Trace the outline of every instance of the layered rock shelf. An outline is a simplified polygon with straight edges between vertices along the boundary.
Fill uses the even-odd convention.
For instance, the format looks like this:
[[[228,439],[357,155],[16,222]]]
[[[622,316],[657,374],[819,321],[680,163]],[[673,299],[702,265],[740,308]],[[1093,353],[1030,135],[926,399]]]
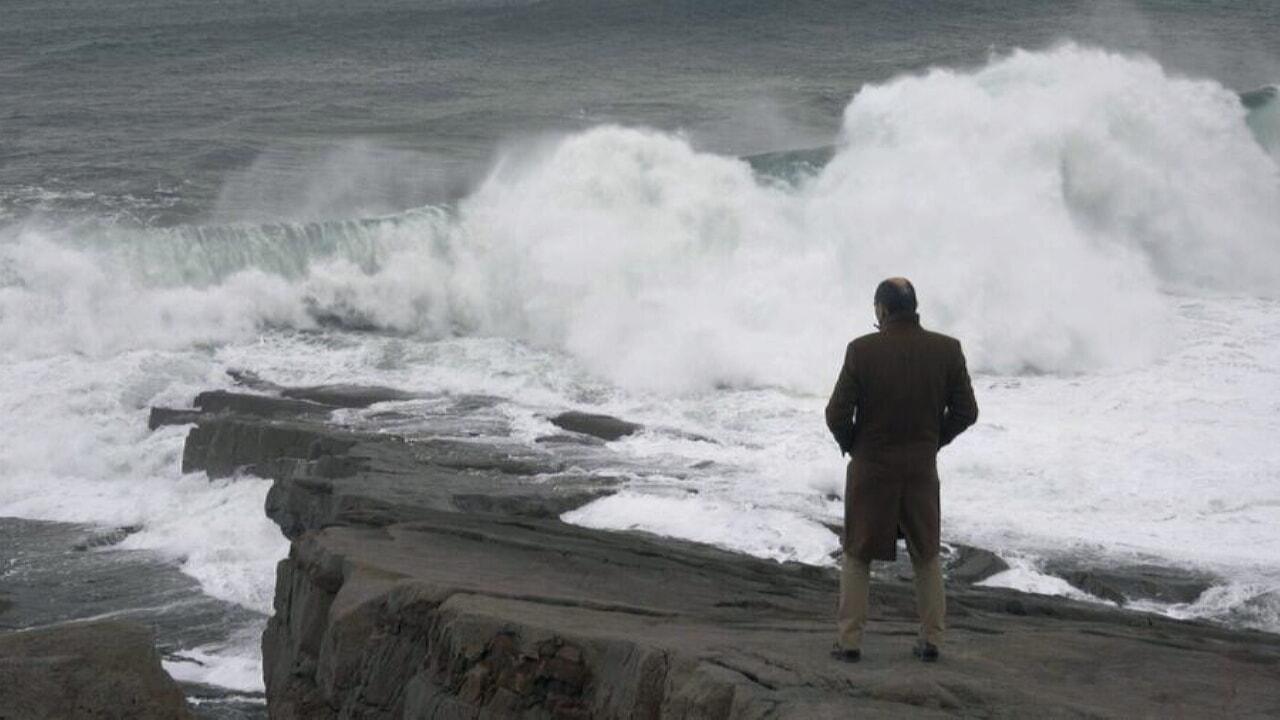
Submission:
[[[265,510],[294,544],[278,570],[274,614],[263,637],[268,706],[275,718],[500,718],[1189,717],[1280,717],[1280,637],[1062,599],[972,585],[1000,568],[998,558],[969,547],[948,553],[949,633],[942,662],[922,666],[909,653],[915,630],[912,588],[891,566],[875,584],[873,618],[861,663],[849,666],[829,659],[837,584],[833,569],[765,561],[706,546],[637,533],[599,531],[565,524],[558,516],[619,488],[605,441],[644,429],[620,419],[580,414],[555,416],[558,431],[530,443],[514,440],[490,398],[438,396],[346,386],[289,389],[242,374],[246,389],[202,394],[193,410],[155,410],[152,424],[192,423],[183,466],[217,476],[250,473],[274,480]],[[1137,585],[1072,567],[1080,582],[1102,582],[1115,592],[1188,593],[1196,580],[1148,569]],[[390,401],[426,402],[431,413],[382,404]]]
[[[11,720],[190,720],[191,716],[180,686],[163,671],[151,629],[133,622],[98,621],[66,624],[0,635],[0,718]]]

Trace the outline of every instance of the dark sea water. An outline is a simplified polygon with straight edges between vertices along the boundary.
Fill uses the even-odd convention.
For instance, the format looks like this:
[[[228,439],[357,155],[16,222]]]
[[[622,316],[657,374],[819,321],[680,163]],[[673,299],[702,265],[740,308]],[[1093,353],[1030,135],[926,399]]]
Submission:
[[[887,3],[720,1],[690,2],[440,2],[433,0],[376,0],[362,3],[199,0],[3,0],[0,33],[0,218],[18,218],[30,212],[97,213],[160,226],[212,219],[261,221],[302,216],[338,217],[403,209],[457,197],[479,177],[501,142],[614,122],[685,131],[699,148],[740,155],[829,143],[849,96],[861,85],[933,66],[972,66],[1013,47],[1040,48],[1064,39],[1151,54],[1171,70],[1212,77],[1243,92],[1276,80],[1280,41],[1280,7],[1271,2],[1035,2]],[[344,183],[315,196],[317,173]]]

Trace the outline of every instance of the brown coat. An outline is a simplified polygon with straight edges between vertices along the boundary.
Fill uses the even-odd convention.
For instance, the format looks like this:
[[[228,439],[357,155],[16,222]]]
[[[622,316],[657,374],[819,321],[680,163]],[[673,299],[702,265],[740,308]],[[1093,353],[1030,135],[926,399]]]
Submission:
[[[844,536],[841,540],[845,551],[864,561],[895,559],[898,533],[905,536],[910,547],[926,560],[938,555],[940,539],[939,483],[936,466],[936,452],[977,420],[978,410],[960,343],[951,337],[921,329],[916,313],[900,313],[884,319],[879,332],[856,338],[847,347],[844,362],[826,410],[826,422],[842,451],[851,454],[846,477]]]

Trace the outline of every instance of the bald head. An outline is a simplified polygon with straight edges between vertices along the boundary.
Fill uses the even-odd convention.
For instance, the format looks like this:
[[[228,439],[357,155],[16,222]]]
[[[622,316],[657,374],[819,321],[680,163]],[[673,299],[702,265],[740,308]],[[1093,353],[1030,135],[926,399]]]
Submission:
[[[917,308],[917,301],[914,287],[909,280],[903,277],[892,277],[881,282],[876,289],[874,299],[877,317],[881,319],[886,316],[901,312],[915,312]]]

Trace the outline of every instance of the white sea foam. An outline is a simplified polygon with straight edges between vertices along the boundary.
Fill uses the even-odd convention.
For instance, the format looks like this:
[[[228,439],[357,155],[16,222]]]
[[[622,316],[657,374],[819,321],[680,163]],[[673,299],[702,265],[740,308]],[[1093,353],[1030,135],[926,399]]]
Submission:
[[[830,357],[848,336],[867,328],[861,318],[874,282],[889,273],[913,276],[921,287],[923,310],[938,328],[964,337],[975,368],[1008,372],[1076,372],[1144,364],[1166,351],[1168,308],[1159,291],[1269,292],[1280,279],[1280,199],[1276,163],[1250,131],[1238,96],[1216,83],[1170,77],[1153,61],[1071,46],[1043,53],[1019,52],[970,73],[939,70],[862,89],[849,105],[836,158],[812,181],[790,189],[758,181],[743,161],[694,151],[681,137],[619,127],[600,127],[501,162],[485,183],[453,213],[426,211],[372,222],[160,234],[160,238],[69,246],[30,229],[2,246],[4,274],[22,280],[0,292],[0,337],[26,352],[110,352],[141,342],[175,346],[244,339],[264,324],[304,328],[330,320],[438,337],[459,333],[510,337],[569,352],[593,371],[626,388],[679,393],[720,387],[774,385],[814,392]],[[175,276],[193,284],[165,286]]]
[[[1280,586],[1273,578],[1272,582],[1250,582],[1232,581],[1210,588],[1194,601],[1189,603],[1167,604],[1145,601],[1132,603],[1129,608],[1159,613],[1182,619],[1199,619],[1206,618],[1275,633],[1280,626]]]
[[[197,648],[183,651],[178,659],[163,660],[163,667],[172,677],[181,682],[191,682],[223,687],[246,693],[259,692],[263,690],[261,654],[257,647],[261,638],[253,638],[253,642],[230,648],[223,647]]]
[[[1065,597],[1076,600],[1099,602],[1103,602],[1073,586],[1062,578],[1044,573],[1037,569],[1033,561],[1026,558],[1010,557],[1005,560],[1011,565],[1008,569],[980,581],[977,585],[1010,588],[1030,593]]]
[[[265,613],[270,607],[270,596],[262,581],[274,575],[274,563],[285,551],[286,543],[261,510],[268,483],[256,479],[210,482],[202,476],[176,475],[185,431],[181,428],[164,428],[152,434],[146,427],[147,406],[177,395],[189,403],[190,394],[207,382],[215,382],[208,359],[137,350],[105,360],[70,356],[5,364],[0,379],[0,413],[6,420],[6,441],[0,452],[0,515],[60,521],[85,521],[113,525],[142,525],[145,529],[126,540],[123,547],[159,550],[178,560],[209,594]]]
[[[597,528],[635,530],[692,540],[775,560],[789,560],[821,565],[830,563],[830,554],[838,549],[837,537],[819,523],[797,512],[761,506],[748,502],[734,502],[719,498],[705,499],[695,495],[672,496],[623,492],[600,500],[563,516],[567,522]]]
[[[0,363],[0,411],[6,438],[0,449],[0,515],[59,521],[91,522],[109,526],[139,525],[143,530],[127,538],[120,548],[151,550],[171,559],[209,595],[265,613],[270,611],[275,563],[287,553],[287,542],[262,511],[267,482],[251,478],[211,482],[202,475],[178,475],[184,428],[164,428],[151,434],[145,427],[149,404],[185,404],[198,389],[218,381],[210,358],[202,353],[138,350],[105,357],[65,356]],[[256,655],[256,641],[209,649],[202,670],[214,682]],[[261,686],[260,658],[256,660],[256,683]]]

